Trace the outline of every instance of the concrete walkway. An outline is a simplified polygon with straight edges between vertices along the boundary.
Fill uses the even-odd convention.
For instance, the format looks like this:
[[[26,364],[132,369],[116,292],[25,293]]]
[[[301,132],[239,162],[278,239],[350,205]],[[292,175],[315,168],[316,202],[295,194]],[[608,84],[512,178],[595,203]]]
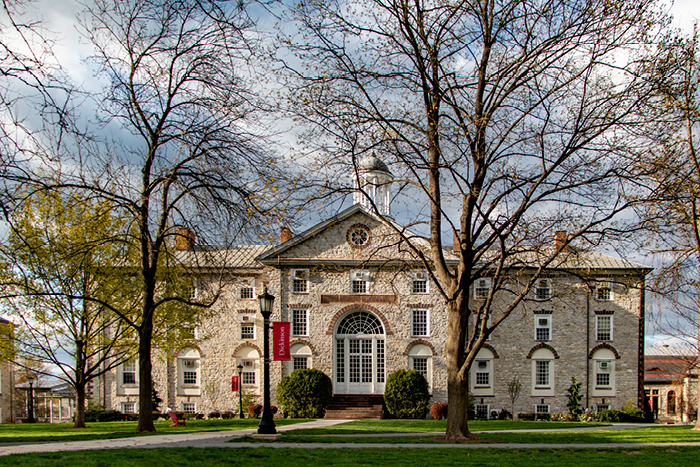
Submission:
[[[387,449],[399,448],[408,449],[428,449],[432,448],[449,449],[473,449],[494,448],[498,449],[577,448],[630,448],[680,446],[691,446],[700,447],[700,442],[648,443],[582,444],[508,444],[504,443],[442,444],[413,444],[337,443],[271,443],[229,442],[255,433],[257,429],[224,431],[145,436],[107,440],[78,441],[47,443],[26,443],[0,446],[0,456],[28,453],[127,448],[140,448],[145,449],[183,447],[208,448],[258,448],[263,447],[278,448],[327,449],[366,449],[370,448]],[[560,428],[549,430],[521,430],[483,431],[478,433],[529,432],[540,431],[580,431],[636,428],[658,426],[662,425],[643,425],[615,424],[610,426],[600,427]],[[318,420],[309,422],[277,427],[278,433],[297,429],[320,428],[345,423],[352,420]],[[427,433],[376,434],[360,435],[322,435],[326,437],[338,437],[349,436],[357,438],[388,437],[438,436],[442,433]]]

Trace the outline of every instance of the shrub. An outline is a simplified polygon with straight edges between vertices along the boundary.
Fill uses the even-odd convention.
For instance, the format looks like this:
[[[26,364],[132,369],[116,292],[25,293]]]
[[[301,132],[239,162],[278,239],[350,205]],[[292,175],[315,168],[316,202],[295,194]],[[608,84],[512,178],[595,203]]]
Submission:
[[[601,422],[620,422],[620,415],[622,412],[615,410],[604,410],[598,413],[598,420]]]
[[[293,371],[290,375],[282,379],[277,389],[277,400],[284,408],[285,413],[293,418],[322,418],[325,412],[325,408],[332,395],[332,381],[326,374],[317,369],[299,369]]]
[[[637,407],[634,400],[629,400],[622,409],[622,411],[620,414],[620,422],[630,422],[634,423],[645,422],[644,411]]]
[[[248,412],[250,418],[260,418],[263,408],[263,406],[259,404],[252,404],[247,407],[247,414]]]
[[[415,370],[406,370],[400,369],[391,373],[387,379],[384,396],[384,402],[389,413],[393,416],[400,419],[420,419],[424,418],[427,412],[427,405],[430,397],[428,384],[423,374]]]
[[[212,412],[208,414],[208,419],[220,419],[221,417],[221,413],[217,411],[216,412]]]
[[[536,413],[536,420],[543,421],[550,421],[551,419],[551,414],[549,413]]]
[[[435,403],[431,408],[429,413],[433,419],[438,420],[446,419],[447,417],[448,406],[444,403]]]
[[[234,416],[233,412],[229,411],[226,411],[221,414],[221,418],[224,419],[233,419],[234,417]]]
[[[519,420],[530,421],[534,421],[536,418],[537,414],[533,413],[520,413],[518,414],[518,418]]]
[[[578,421],[579,418],[578,415],[570,414],[565,414],[562,416],[562,420],[566,422],[573,422]]]
[[[513,414],[509,411],[504,408],[499,412],[498,413],[498,420],[512,420],[513,418]]]
[[[102,406],[97,405],[89,404],[87,409],[85,411],[85,422],[105,422],[120,421],[125,420],[124,414],[118,411],[112,410],[107,410]]]

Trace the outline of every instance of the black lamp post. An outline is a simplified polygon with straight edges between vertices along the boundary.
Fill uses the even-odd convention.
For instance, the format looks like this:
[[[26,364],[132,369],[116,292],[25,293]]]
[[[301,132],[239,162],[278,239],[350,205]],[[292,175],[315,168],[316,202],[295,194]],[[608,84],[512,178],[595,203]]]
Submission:
[[[264,288],[264,293],[258,296],[260,311],[264,320],[264,401],[261,422],[259,423],[258,434],[270,435],[271,434],[276,434],[276,430],[270,407],[270,398],[269,367],[270,362],[269,353],[269,319],[271,315],[275,297],[267,292],[267,287]]]
[[[28,412],[27,423],[35,423],[34,410],[33,384],[35,380],[35,376],[31,374],[27,376],[27,380],[29,384]]]
[[[243,366],[244,365],[240,364],[237,366],[238,372],[238,377],[239,381],[238,385],[239,399],[239,419],[243,419],[244,418],[244,414],[242,406],[242,372]]]

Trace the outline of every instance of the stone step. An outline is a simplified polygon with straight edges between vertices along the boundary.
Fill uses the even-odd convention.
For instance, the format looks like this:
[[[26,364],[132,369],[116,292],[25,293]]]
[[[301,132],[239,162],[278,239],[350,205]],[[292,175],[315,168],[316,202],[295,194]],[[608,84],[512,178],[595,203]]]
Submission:
[[[383,400],[383,395],[334,395],[327,405],[326,410],[325,418],[330,419],[381,419]]]

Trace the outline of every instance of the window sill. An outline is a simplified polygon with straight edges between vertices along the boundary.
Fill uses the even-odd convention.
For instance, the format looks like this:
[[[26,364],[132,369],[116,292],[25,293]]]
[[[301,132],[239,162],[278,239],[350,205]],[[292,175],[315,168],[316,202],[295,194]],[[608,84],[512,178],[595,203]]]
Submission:
[[[409,337],[414,338],[428,338],[431,336],[428,334],[423,334],[425,335],[417,334],[413,334]]]
[[[193,384],[182,384],[180,387],[184,389],[199,389],[200,387],[199,385]]]
[[[475,385],[474,388],[477,389],[491,389],[491,386],[490,385],[488,386]]]
[[[600,387],[602,386],[597,386],[593,389],[598,390],[611,390],[614,389],[610,386]]]
[[[121,388],[137,388],[140,386],[137,384],[123,384],[122,383]]]
[[[535,386],[535,390],[551,390],[552,388],[553,387],[547,386]]]
[[[307,291],[305,292],[291,292],[292,295],[309,295],[309,292]]]

